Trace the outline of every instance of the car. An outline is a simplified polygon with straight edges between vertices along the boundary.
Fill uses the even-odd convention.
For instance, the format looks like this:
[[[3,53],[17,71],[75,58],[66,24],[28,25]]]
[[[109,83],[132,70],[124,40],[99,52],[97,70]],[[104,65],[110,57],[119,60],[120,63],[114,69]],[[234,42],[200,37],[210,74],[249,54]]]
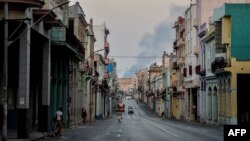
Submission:
[[[126,96],[125,98],[128,100],[132,99],[131,98],[131,96]]]
[[[134,111],[132,106],[128,106],[128,114],[134,114]]]

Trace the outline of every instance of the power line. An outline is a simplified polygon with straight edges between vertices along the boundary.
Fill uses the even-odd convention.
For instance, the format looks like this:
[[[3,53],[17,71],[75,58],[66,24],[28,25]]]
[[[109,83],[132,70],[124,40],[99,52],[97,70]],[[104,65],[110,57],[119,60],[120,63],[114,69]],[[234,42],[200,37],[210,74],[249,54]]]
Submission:
[[[157,56],[112,56],[110,57],[117,58],[161,58],[163,57]]]

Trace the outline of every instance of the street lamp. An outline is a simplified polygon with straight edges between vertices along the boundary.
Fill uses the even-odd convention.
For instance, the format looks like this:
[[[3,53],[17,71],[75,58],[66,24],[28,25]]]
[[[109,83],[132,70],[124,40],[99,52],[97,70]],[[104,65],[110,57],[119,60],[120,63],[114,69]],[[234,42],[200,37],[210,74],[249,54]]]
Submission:
[[[71,1],[66,1],[56,6],[51,9],[40,18],[36,21],[34,23],[21,33],[20,33],[18,37],[11,41],[9,41],[8,32],[8,22],[11,19],[8,19],[9,17],[9,7],[8,2],[5,2],[4,5],[4,43],[4,58],[3,63],[4,61],[3,72],[3,96],[1,100],[2,100],[3,108],[3,116],[2,131],[2,140],[5,141],[7,140],[7,103],[8,79],[8,47],[22,36],[23,36],[24,33],[28,31],[34,26],[40,22],[51,12],[55,9],[60,7],[69,3]],[[16,31],[10,35],[12,35],[18,30],[14,30]]]
[[[102,49],[97,50],[92,53],[87,57],[85,58],[86,60],[96,53],[97,52],[99,52],[105,50],[104,48]]]

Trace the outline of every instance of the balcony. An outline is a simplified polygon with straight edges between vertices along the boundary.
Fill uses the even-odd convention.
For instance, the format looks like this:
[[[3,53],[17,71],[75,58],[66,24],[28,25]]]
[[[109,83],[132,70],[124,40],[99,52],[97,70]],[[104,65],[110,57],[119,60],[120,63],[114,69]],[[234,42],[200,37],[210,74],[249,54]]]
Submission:
[[[177,46],[180,47],[184,45],[185,45],[185,40],[183,38],[179,38],[179,40],[177,40]]]
[[[201,65],[197,65],[195,68],[195,72],[198,76],[200,74],[201,70]]]
[[[33,9],[33,16],[35,21],[36,21],[46,14],[48,15],[46,16],[47,17],[43,19],[44,27],[47,29],[51,29],[53,27],[62,27],[63,25],[62,21],[59,19],[58,19],[57,15],[53,12],[49,12],[51,13],[47,14],[49,11],[48,9]]]
[[[178,48],[177,44],[177,40],[176,39],[173,43],[174,49],[177,49]]]
[[[180,87],[179,85],[177,91],[180,92],[185,92],[185,86],[184,85],[180,85]]]
[[[198,75],[205,76],[205,74],[206,74],[204,69],[200,67],[202,66],[201,65],[197,65],[195,68],[195,73]]]
[[[192,85],[195,87],[200,87],[200,82],[199,78],[194,78],[196,79],[192,80]]]
[[[178,60],[177,64],[180,65],[181,65],[185,64],[185,58],[184,57],[180,57]]]
[[[173,69],[178,69],[179,67],[177,64],[177,62],[173,62],[173,67],[172,65]]]
[[[180,32],[184,32],[185,31],[185,27],[184,24],[181,24],[180,27]]]
[[[26,9],[28,7],[37,7],[41,8],[45,3],[44,4],[44,0],[0,0],[0,3],[3,3],[8,2],[9,3],[10,9]]]
[[[198,46],[195,46],[194,49],[193,53],[194,55],[198,55],[199,54],[199,50]]]
[[[228,65],[227,64],[226,59],[223,57],[219,57],[215,58],[215,60],[211,63],[211,67],[213,74],[216,70],[224,68]]]
[[[169,93],[176,93],[177,92],[177,88],[175,87],[169,87],[168,90]]]
[[[68,29],[69,28],[63,27],[52,27],[51,30],[51,37],[52,45],[61,46],[65,46],[71,51],[83,57],[85,53],[84,54],[84,49],[81,43],[80,42],[73,33],[73,32]]]

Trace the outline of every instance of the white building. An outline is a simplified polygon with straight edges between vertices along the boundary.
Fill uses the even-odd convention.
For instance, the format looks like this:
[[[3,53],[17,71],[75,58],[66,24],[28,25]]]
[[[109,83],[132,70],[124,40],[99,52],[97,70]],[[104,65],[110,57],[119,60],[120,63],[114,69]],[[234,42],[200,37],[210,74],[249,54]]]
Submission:
[[[185,81],[185,87],[186,89],[185,94],[186,114],[185,116],[187,120],[192,120],[196,121],[197,119],[198,98],[199,88],[199,77],[200,76],[195,73],[195,68],[198,64],[198,60],[197,41],[197,33],[196,26],[197,28],[196,12],[196,8],[197,8],[196,4],[191,4],[189,8],[186,10],[185,15],[186,24],[185,25],[185,66],[187,74],[184,81]]]

